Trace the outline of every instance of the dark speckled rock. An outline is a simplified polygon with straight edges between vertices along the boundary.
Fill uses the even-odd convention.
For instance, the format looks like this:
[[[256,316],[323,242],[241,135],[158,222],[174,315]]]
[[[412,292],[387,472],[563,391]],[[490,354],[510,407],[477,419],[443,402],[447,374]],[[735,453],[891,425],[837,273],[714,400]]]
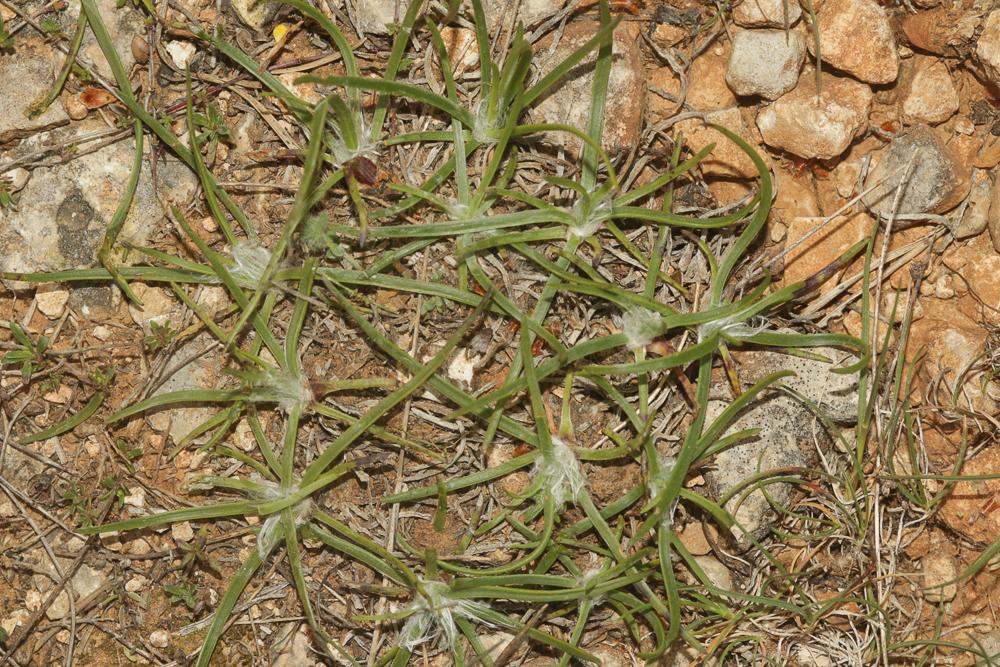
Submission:
[[[727,491],[760,471],[782,468],[814,468],[818,463],[818,450],[830,450],[833,440],[818,412],[831,422],[850,423],[855,419],[858,403],[857,374],[834,374],[829,363],[773,352],[745,352],[737,355],[740,377],[746,388],[770,373],[792,369],[798,376],[782,379],[783,384],[801,395],[803,400],[777,389],[766,390],[740,413],[724,432],[724,437],[746,429],[759,429],[758,435],[720,452],[715,458],[711,469],[704,474],[711,497],[719,498]],[[746,530],[758,538],[764,535],[776,516],[764,494],[757,490],[750,494],[737,509],[735,501],[730,501],[726,507]],[[708,409],[709,423],[720,415],[730,402],[727,386],[717,386]],[[788,502],[793,488],[782,483],[767,486],[767,493],[777,503]],[[842,350],[822,348],[817,352],[835,360],[844,360],[847,354]]]
[[[128,181],[134,153],[134,142],[128,138],[64,164],[35,169],[26,185],[18,194],[17,209],[0,209],[0,270],[16,272],[49,271],[94,266],[97,262],[96,253]],[[148,161],[144,161],[141,179],[119,239],[143,245],[164,220],[164,212],[153,188]],[[171,158],[159,162],[157,170],[159,196],[166,201],[184,204],[194,192],[197,180],[185,165]],[[85,133],[96,129],[92,123],[82,123],[78,131]]]

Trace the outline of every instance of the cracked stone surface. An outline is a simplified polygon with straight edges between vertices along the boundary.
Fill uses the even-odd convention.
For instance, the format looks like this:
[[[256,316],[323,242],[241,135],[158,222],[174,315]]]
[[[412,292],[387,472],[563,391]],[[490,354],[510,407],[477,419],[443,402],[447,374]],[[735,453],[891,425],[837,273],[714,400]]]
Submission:
[[[741,381],[747,387],[769,374],[784,370],[796,371],[796,376],[782,379],[782,383],[802,396],[804,400],[775,389],[765,390],[737,415],[723,433],[723,437],[748,429],[759,429],[758,434],[718,453],[714,460],[713,468],[704,474],[711,495],[716,498],[760,471],[782,468],[814,467],[818,460],[817,449],[829,449],[834,443],[823,422],[810,405],[814,405],[824,417],[835,422],[851,422],[857,414],[857,374],[834,373],[829,363],[772,352],[748,352],[737,355]],[[732,513],[745,531],[757,537],[764,535],[776,517],[766,496],[758,489],[749,494],[739,507],[735,498],[727,503],[726,509]],[[717,386],[708,408],[708,425],[730,404],[727,387]],[[767,494],[777,503],[784,503],[791,497],[792,487],[782,484],[767,486]],[[818,348],[811,350],[837,362],[849,356],[845,351],[831,348]],[[747,538],[738,528],[733,534],[739,541]]]
[[[14,272],[50,271],[95,266],[97,261],[96,253],[126,187],[134,154],[134,140],[126,139],[63,164],[35,169],[21,193],[17,210],[0,209],[0,270]],[[119,239],[136,244],[144,244],[161,223],[165,214],[154,192],[148,161],[144,161],[139,184]],[[195,191],[196,179],[186,166],[170,158],[158,163],[157,173],[161,195],[169,202],[185,202]],[[80,134],[94,131],[96,124],[83,123],[77,130]]]

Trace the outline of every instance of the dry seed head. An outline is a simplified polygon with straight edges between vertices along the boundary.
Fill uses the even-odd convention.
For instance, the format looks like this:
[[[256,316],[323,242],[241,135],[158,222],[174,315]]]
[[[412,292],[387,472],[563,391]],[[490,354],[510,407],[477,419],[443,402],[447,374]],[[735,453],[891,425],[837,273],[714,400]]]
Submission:
[[[309,379],[304,373],[292,374],[277,368],[270,367],[265,372],[261,380],[255,383],[251,391],[250,400],[254,402],[277,403],[279,407],[287,413],[297,406],[304,408],[313,402],[314,396]]]
[[[556,436],[552,436],[552,452],[551,456],[543,455],[537,459],[532,472],[533,477],[539,477],[543,480],[542,487],[552,493],[554,502],[557,508],[562,506],[567,501],[575,502],[585,485],[585,478],[580,465],[572,448],[561,439]]]
[[[239,281],[244,286],[259,290],[271,257],[270,251],[251,243],[237,243],[232,249],[232,256],[234,264],[230,271]]]
[[[672,456],[668,456],[659,454],[659,461],[658,472],[654,475],[651,471],[649,482],[649,486],[651,497],[656,498],[664,490],[669,479],[676,465],[676,458]]]
[[[628,347],[633,350],[645,348],[660,332],[661,316],[650,310],[639,307],[634,307],[625,311],[622,316],[623,332],[628,340]]]
[[[445,583],[436,581],[421,581],[422,593],[418,593],[406,610],[414,612],[407,620],[399,634],[399,645],[411,651],[424,642],[443,643],[448,647],[454,647],[458,632],[455,621],[456,616],[492,627],[492,624],[483,619],[483,615],[491,609],[487,604],[471,600],[451,598],[450,589]]]
[[[737,314],[732,316],[704,323],[698,326],[697,330],[699,343],[718,333],[724,334],[726,337],[740,340],[747,339],[764,331],[767,327],[767,322],[761,318],[756,326],[748,325],[744,319]]]
[[[611,200],[608,196],[589,209],[582,200],[578,200],[574,206],[573,211],[576,222],[568,227],[568,236],[585,239],[594,235],[598,230],[607,217],[607,212],[611,207]]]

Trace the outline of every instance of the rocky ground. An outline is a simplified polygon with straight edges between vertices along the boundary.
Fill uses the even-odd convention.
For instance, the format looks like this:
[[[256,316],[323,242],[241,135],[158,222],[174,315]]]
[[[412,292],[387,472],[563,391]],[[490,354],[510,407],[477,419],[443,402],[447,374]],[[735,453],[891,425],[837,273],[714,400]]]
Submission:
[[[751,261],[772,271],[776,288],[813,278],[861,240],[877,234],[870,292],[880,326],[868,334],[889,360],[903,357],[910,417],[889,434],[881,402],[864,477],[892,525],[872,562],[796,538],[794,517],[776,517],[773,503],[804,512],[810,498],[792,488],[750,498],[737,516],[756,536],[766,536],[782,566],[821,580],[829,596],[876,576],[884,580],[883,603],[910,624],[896,639],[953,641],[930,654],[930,664],[974,664],[957,646],[976,644],[992,655],[1000,651],[995,607],[1000,581],[989,564],[959,586],[951,581],[1000,536],[1000,422],[1000,181],[1000,11],[984,0],[815,0],[814,9],[775,0],[744,0],[737,4],[612,2],[623,20],[615,35],[603,145],[636,184],[656,177],[656,161],[678,140],[693,154],[714,142],[714,150],[676,196],[690,210],[725,209],[754,191],[758,171],[745,152],[704,125],[705,120],[730,128],[763,155],[777,185],[773,209]],[[224,374],[208,334],[179,335],[196,320],[168,287],[136,284],[141,311],[105,284],[31,286],[11,279],[0,290],[0,350],[17,348],[8,326],[19,322],[33,340],[45,334],[52,343],[50,363],[35,375],[5,364],[0,385],[0,642],[22,640],[0,663],[107,665],[129,661],[183,665],[242,550],[254,545],[253,526],[235,522],[212,532],[189,522],[134,538],[85,542],[71,529],[87,519],[189,502],[183,484],[196,473],[226,469],[200,452],[171,450],[213,411],[197,405],[133,420],[113,433],[92,419],[72,433],[21,446],[15,438],[80,410],[100,366],[118,369],[108,402],[117,408],[146,395],[216,385]],[[91,34],[84,36],[78,67],[55,103],[33,118],[25,113],[56,81],[80,3],[0,1],[0,13],[13,42],[0,50],[0,272],[52,271],[90,266],[128,181],[134,152],[133,128],[113,95],[112,73]],[[287,8],[179,0],[155,3],[176,25],[152,24],[133,3],[98,0],[117,50],[149,108],[184,136],[184,68],[189,67],[220,113],[219,140],[208,160],[221,183],[274,240],[301,177],[302,129],[284,107],[181,25],[193,20],[218,27],[307,102],[320,99],[314,87],[292,83],[300,72],[340,73],[313,27]],[[819,467],[809,407],[778,395],[749,409],[731,428],[761,428],[757,442],[725,452],[692,483],[725,490],[762,467]],[[139,186],[119,240],[123,247],[185,248],[165,215],[170,203],[187,206],[207,239],[223,240],[203,205],[196,176],[161,146],[147,139]],[[317,659],[283,573],[274,571],[239,614],[245,643],[226,646],[228,664],[306,665]],[[796,389],[838,425],[818,439],[824,456],[853,440],[859,392],[856,377],[832,375],[824,364],[765,351],[741,351],[736,358],[744,385],[790,365],[800,375]],[[525,0],[517,7],[487,2],[487,20],[498,35],[520,21],[533,45],[538,77],[592,36],[599,26],[595,3]],[[862,336],[864,267],[859,257],[828,276],[784,317],[792,329]],[[789,665],[863,664],[850,653],[873,640],[857,630],[867,611],[861,599],[834,608],[808,643],[797,634]],[[378,72],[388,53],[391,26],[402,10],[391,0],[316,3],[331,18],[346,25],[366,72]],[[681,540],[720,588],[754,592],[758,582],[695,521],[681,532]],[[574,71],[562,86],[530,110],[532,121],[587,126],[589,73]],[[329,325],[330,352],[315,363],[330,378],[387,368],[371,346]],[[344,627],[368,637],[373,630],[346,619],[371,608],[372,572],[356,568],[353,587],[328,587],[330,615]],[[353,480],[335,492],[357,523],[376,522],[377,498],[400,487],[393,469],[381,480]],[[475,82],[478,64],[473,30],[460,23],[443,32],[460,81]],[[612,498],[642,473],[635,465],[590,470],[593,494]],[[405,508],[393,519],[415,544],[448,548],[423,514]],[[407,325],[426,303],[386,288],[371,296]],[[434,156],[416,153],[379,165],[383,182],[425,172]],[[614,635],[595,643],[608,664],[633,664],[636,648]],[[438,82],[430,50],[412,53],[411,80]],[[226,302],[221,288],[204,287],[196,293],[197,304],[216,313]],[[453,281],[454,271],[442,265],[404,268],[425,280]],[[453,379],[486,384],[469,363],[459,359],[448,368]],[[552,135],[559,163],[579,154],[581,144]],[[913,494],[941,498],[920,509],[897,487],[904,476]],[[514,443],[500,443],[488,456],[490,466],[513,458]],[[236,427],[231,445],[245,452],[254,447],[248,427]],[[708,410],[716,414],[733,400],[722,380]],[[341,563],[315,557],[314,570],[336,580]],[[597,404],[586,406],[596,434],[609,419]],[[892,664],[916,664],[922,655],[901,648]],[[190,553],[206,554],[216,566],[195,569]],[[510,493],[526,482],[514,475],[497,484]],[[346,197],[331,204],[331,215],[347,214]],[[53,585],[68,578],[67,591],[52,598]],[[782,645],[780,632],[765,641],[774,652]],[[401,345],[417,334],[400,325]],[[768,535],[768,527],[783,521],[787,530]],[[433,341],[434,321],[421,334]],[[418,466],[407,480],[427,477]],[[857,535],[859,552],[871,541]]]

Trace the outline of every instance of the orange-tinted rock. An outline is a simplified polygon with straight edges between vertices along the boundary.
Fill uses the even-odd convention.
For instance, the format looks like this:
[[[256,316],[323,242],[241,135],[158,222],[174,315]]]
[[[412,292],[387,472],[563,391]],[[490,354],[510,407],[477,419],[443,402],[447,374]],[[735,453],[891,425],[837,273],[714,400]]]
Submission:
[[[610,73],[602,141],[604,148],[611,154],[617,154],[632,148],[638,141],[642,126],[642,117],[646,93],[646,78],[637,27],[629,22],[618,27],[614,34],[613,45],[613,62]],[[531,111],[534,122],[569,124],[585,131],[588,123],[596,55],[594,50],[583,62],[572,69],[569,74],[551,88]],[[547,53],[552,41],[551,35],[543,39],[535,46],[542,77],[592,37],[600,29],[599,22],[580,20],[568,24],[554,53]],[[548,140],[561,145],[574,154],[580,151],[581,141],[564,133],[552,133],[546,136]]]
[[[686,142],[693,152],[697,152],[712,144],[716,146],[707,158],[699,164],[704,174],[728,178],[751,178],[757,175],[757,169],[750,157],[732,140],[704,123],[699,118],[682,121],[675,126],[677,132],[683,134]],[[706,122],[723,126],[753,145],[752,136],[738,108],[732,107],[706,114]]]
[[[766,144],[804,158],[830,159],[841,155],[854,139],[866,129],[873,98],[870,88],[866,85],[845,77],[838,77],[825,73],[821,73],[821,93],[817,95],[814,70],[808,66],[799,78],[797,86],[772,104],[761,109],[755,121]]]
[[[736,106],[737,100],[725,81],[730,53],[730,46],[726,45],[704,53],[695,59],[691,66],[689,74],[689,88],[686,101],[694,110],[706,112],[711,111],[716,111]]]
[[[820,38],[820,52],[822,60],[862,81],[875,84],[885,84],[895,80],[898,73],[899,61],[894,33],[885,10],[873,0],[825,0],[817,12]],[[815,56],[815,41],[810,39],[806,41],[811,53]]]
[[[866,213],[859,213],[848,217],[841,216],[833,220],[786,255],[782,284],[787,285],[809,278],[838,258],[851,246],[864,238],[874,223]],[[817,217],[798,217],[793,219],[788,227],[786,247],[790,247],[811,233],[824,219]]]
[[[771,216],[780,220],[786,225],[790,225],[793,219],[798,217],[819,216],[820,210],[816,200],[813,187],[807,175],[796,176],[784,171],[775,171],[776,196],[771,209]]]
[[[711,553],[711,547],[705,534],[705,530],[702,523],[696,521],[685,525],[683,529],[678,533],[678,537],[681,542],[690,553],[696,556],[705,555]]]
[[[980,235],[959,246],[950,248],[943,257],[943,271],[953,271],[961,277],[956,282],[956,288],[967,289],[972,292],[974,298],[967,300],[973,311],[965,313],[971,318],[981,318],[994,324],[1000,324],[1000,254],[993,248],[988,235]]]
[[[995,85],[1000,85],[1000,10],[995,10],[988,15],[983,25],[983,29],[976,42],[976,55],[986,77]]]
[[[687,37],[689,33],[684,28],[666,23],[661,23],[657,25],[652,34],[652,39],[655,44],[661,48],[668,48],[673,46]]]
[[[681,93],[680,81],[671,67],[660,67],[650,71],[648,75],[648,83],[650,90],[647,95],[647,103],[650,122],[654,124],[667,119],[675,114],[680,109],[679,102],[664,98],[658,91],[662,91],[677,100]]]
[[[953,235],[957,240],[961,240],[980,235],[987,227],[989,223],[989,215],[993,197],[994,184],[991,174],[987,171],[974,168],[970,194],[963,215],[959,221],[950,221],[949,227]]]
[[[960,408],[992,414],[996,411],[996,384],[990,382],[990,375],[984,372],[981,358],[987,338],[987,332],[978,322],[968,317],[960,310],[956,299],[932,299],[924,299],[924,318],[912,324],[907,352],[908,359],[916,359],[919,352],[924,354],[918,375],[918,385],[924,387],[932,386],[936,402],[946,409],[952,408],[952,396],[957,394]]]
[[[953,57],[964,51],[978,25],[978,18],[961,7],[956,8],[940,6],[927,11],[923,11],[912,14],[907,13],[901,23],[901,29],[906,38],[914,47],[932,54]]]
[[[960,481],[955,484],[951,493],[941,506],[939,517],[950,529],[972,541],[982,544],[992,543],[1000,533],[1000,512],[993,508],[994,504],[1000,509],[1000,480],[983,480]],[[966,462],[960,472],[961,476],[994,475],[1000,468],[1000,448],[995,445],[982,451],[974,458]]]
[[[1000,187],[994,187],[987,228],[995,251],[1000,253]]]
[[[917,55],[907,61],[901,83],[900,108],[904,121],[908,123],[919,123],[938,124],[945,121],[958,111],[960,102],[958,93],[947,67],[944,62],[927,56]]]
[[[715,199],[719,206],[731,204],[754,192],[755,188],[754,182],[745,180],[717,179],[712,179],[707,181],[707,185],[709,190]]]

